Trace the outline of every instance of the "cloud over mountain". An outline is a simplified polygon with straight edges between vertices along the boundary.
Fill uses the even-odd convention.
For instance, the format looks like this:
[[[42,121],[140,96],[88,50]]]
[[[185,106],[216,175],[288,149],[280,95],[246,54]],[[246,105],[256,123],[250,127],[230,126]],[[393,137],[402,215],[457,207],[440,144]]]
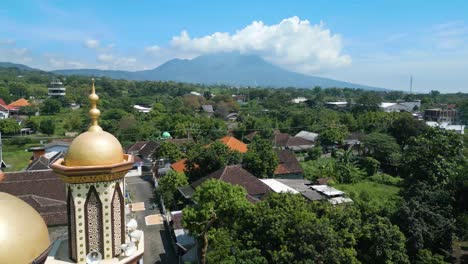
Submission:
[[[172,38],[171,43],[172,48],[178,49],[185,52],[203,54],[218,52],[237,52],[254,54],[258,55],[271,62],[291,70],[309,74],[318,72],[324,70],[333,69],[349,65],[351,64],[351,56],[342,53],[342,40],[340,35],[331,33],[323,23],[313,25],[307,20],[301,20],[296,16],[281,20],[280,23],[273,25],[267,25],[260,21],[254,21],[249,25],[233,34],[225,32],[218,32],[202,37],[190,37],[188,31],[182,31],[180,35]]]

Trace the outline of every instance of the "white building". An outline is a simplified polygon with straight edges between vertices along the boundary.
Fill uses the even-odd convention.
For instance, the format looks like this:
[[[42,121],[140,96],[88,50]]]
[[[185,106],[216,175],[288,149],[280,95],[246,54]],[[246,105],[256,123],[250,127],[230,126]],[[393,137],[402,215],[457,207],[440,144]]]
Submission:
[[[135,105],[132,107],[138,111],[138,112],[143,113],[149,113],[151,110],[151,108],[144,107],[139,105]]]
[[[450,123],[448,122],[442,122],[440,123],[432,121],[427,121],[426,124],[427,125],[431,127],[437,127],[442,129],[451,130],[457,133],[462,135],[464,134],[465,126],[466,125],[450,125]]]
[[[48,89],[48,95],[51,96],[57,97],[60,96],[65,96],[66,94],[66,89],[61,81],[57,79],[55,79],[49,84]]]
[[[419,100],[415,100],[417,101],[403,102],[382,102],[379,106],[382,111],[387,112],[403,112],[401,111],[408,112],[412,112],[421,108],[421,101]]]

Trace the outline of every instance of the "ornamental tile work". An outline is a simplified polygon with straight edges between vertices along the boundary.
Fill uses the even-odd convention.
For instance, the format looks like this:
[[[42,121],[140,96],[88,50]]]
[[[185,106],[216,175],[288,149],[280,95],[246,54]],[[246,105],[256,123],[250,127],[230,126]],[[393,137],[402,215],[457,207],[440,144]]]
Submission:
[[[95,251],[99,252],[104,255],[103,249],[102,220],[102,205],[98,195],[95,188],[91,187],[89,191],[88,197],[85,205],[86,219],[87,248],[87,252]]]
[[[88,238],[86,230],[88,216],[86,217],[87,211],[85,206],[90,189],[94,189],[97,196],[101,204],[101,220],[99,221],[101,225],[102,243],[103,248],[101,252],[104,259],[108,259],[118,255],[118,253],[114,254],[115,249],[114,244],[114,239],[117,233],[112,231],[114,223],[112,219],[113,211],[113,199],[115,191],[118,187],[121,196],[124,192],[123,187],[123,179],[114,181],[94,183],[67,184],[67,188],[72,192],[73,196],[75,216],[75,225],[71,228],[71,232],[75,232],[77,244],[75,246],[77,254],[77,262],[85,262],[87,253],[89,253],[88,246]],[[123,231],[118,232],[123,242],[126,236],[121,232],[124,232],[125,222],[124,213],[121,216]],[[121,200],[122,206],[124,206],[124,200],[122,195]]]
[[[122,214],[124,213],[122,209],[123,209],[123,197],[119,186],[117,182],[112,201],[112,222],[113,226],[112,230],[113,236],[113,244],[114,242],[113,249],[113,256],[121,254],[121,246],[124,242],[123,240],[125,235],[123,231],[124,224]]]

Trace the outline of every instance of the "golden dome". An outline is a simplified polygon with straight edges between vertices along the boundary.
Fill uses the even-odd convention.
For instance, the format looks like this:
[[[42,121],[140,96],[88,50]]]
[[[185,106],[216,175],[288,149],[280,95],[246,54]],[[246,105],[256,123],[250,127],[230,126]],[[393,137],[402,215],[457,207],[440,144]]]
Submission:
[[[88,131],[81,134],[73,140],[65,157],[65,166],[93,166],[110,165],[122,162],[124,160],[122,147],[118,140],[110,133],[103,131]]]
[[[50,246],[50,243],[47,226],[39,213],[24,201],[12,195],[0,191],[0,263],[16,263],[21,264],[30,263],[38,257]]]
[[[95,91],[94,80],[93,78],[92,89],[92,93],[88,96],[91,103],[91,109],[89,110],[89,114],[92,120],[91,125],[87,132],[81,134],[73,140],[65,157],[65,166],[95,166],[110,165],[123,162],[123,151],[120,142],[111,134],[102,130],[102,129],[98,124],[98,117],[100,116],[100,112],[97,108],[97,102],[99,98]]]

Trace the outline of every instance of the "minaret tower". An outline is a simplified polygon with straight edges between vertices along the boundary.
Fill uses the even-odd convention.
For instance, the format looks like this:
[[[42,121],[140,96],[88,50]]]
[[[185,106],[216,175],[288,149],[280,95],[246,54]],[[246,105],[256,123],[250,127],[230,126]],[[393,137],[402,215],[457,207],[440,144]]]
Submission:
[[[91,252],[99,252],[103,259],[112,259],[122,253],[121,246],[125,241],[124,181],[124,177],[128,170],[132,168],[134,160],[133,156],[124,154],[120,143],[113,135],[103,130],[97,122],[101,112],[97,108],[98,96],[95,92],[94,79],[92,85],[92,92],[89,96],[91,107],[89,114],[92,121],[88,131],[81,134],[73,140],[64,159],[60,159],[51,166],[55,173],[66,183],[67,193],[69,258],[78,263],[85,263],[87,254]]]

